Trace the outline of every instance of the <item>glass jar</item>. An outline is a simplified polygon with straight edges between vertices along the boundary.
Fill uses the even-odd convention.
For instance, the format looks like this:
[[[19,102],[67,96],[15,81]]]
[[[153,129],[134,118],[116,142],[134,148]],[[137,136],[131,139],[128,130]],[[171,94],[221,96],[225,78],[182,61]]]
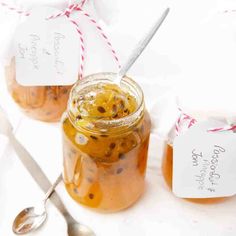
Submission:
[[[113,93],[116,89],[108,86],[112,86],[115,74],[111,73],[101,73],[88,76],[74,86],[71,92],[67,112],[62,120],[63,136],[64,174],[64,182],[69,195],[76,201],[86,206],[102,212],[112,212],[121,210],[128,207],[138,200],[144,190],[147,159],[151,124],[149,115],[145,108],[143,94],[141,89],[134,81],[127,77],[123,78],[121,85],[121,90],[125,92],[128,98],[134,98],[138,105],[133,112],[129,112],[124,103],[120,101]],[[100,106],[96,106],[97,112],[93,117],[85,117],[77,112],[79,108],[85,115],[87,110],[82,107],[83,100],[92,99],[102,93],[107,94],[104,101],[100,96],[96,98]],[[117,117],[118,111],[114,108],[118,101],[123,110],[121,111],[127,114],[121,118]],[[114,113],[110,119],[100,118],[97,113],[105,114],[105,111]],[[93,103],[90,101],[89,106],[93,108]],[[97,93],[97,88],[104,89]]]
[[[9,91],[11,95],[14,100],[29,117],[39,120],[49,122],[55,122],[60,120],[61,116],[66,109],[70,91],[72,86],[22,86],[16,82],[15,64],[15,60],[13,58],[10,65],[5,67],[5,75],[7,82],[7,86]]]
[[[169,138],[170,140],[166,143],[163,155],[162,166],[162,171],[165,181],[170,189],[172,189],[172,185],[173,165],[173,140],[175,137],[175,135],[171,134]],[[190,112],[190,111],[186,113],[191,116],[189,117],[194,117],[199,121],[208,119],[211,117],[219,117],[223,118],[225,116],[221,113],[211,112],[206,113],[205,111],[203,114],[200,112]],[[184,199],[195,203],[205,204],[209,204],[221,202],[229,198],[230,197],[217,197],[213,198],[186,198]]]

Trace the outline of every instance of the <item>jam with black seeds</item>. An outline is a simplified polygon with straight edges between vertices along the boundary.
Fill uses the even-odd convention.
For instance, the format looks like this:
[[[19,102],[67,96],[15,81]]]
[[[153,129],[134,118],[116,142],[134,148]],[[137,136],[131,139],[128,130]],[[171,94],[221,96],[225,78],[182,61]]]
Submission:
[[[104,107],[100,106],[98,106],[97,109],[100,113],[105,113],[106,111]]]
[[[115,143],[111,143],[109,147],[111,148],[109,149],[113,149],[117,146],[116,145]]]
[[[118,168],[116,172],[118,174],[120,174],[123,170],[123,168]]]
[[[119,159],[123,160],[124,158],[125,160],[125,154],[121,153],[119,153]],[[124,144],[123,142],[122,144]],[[124,145],[123,146],[124,148]]]
[[[131,115],[136,112],[138,107],[138,103],[135,97],[125,90],[114,84],[104,83],[100,83],[90,87],[81,89],[71,100],[72,103],[70,112],[73,112],[74,117],[81,116],[81,119],[73,119],[66,117],[63,121],[63,139],[64,161],[64,180],[67,191],[74,200],[83,205],[103,212],[112,212],[121,210],[130,206],[137,200],[144,191],[145,177],[147,158],[150,129],[151,125],[149,115],[144,109],[142,113],[134,123],[127,123],[126,127],[124,122],[120,127],[114,127],[108,126],[104,127],[98,124],[99,120],[108,121],[125,118],[129,111]],[[81,134],[87,142],[80,143],[76,138],[77,133]],[[77,153],[72,153],[72,157],[69,159],[69,151],[72,147]],[[143,133],[135,133],[134,129],[140,130],[143,125]],[[82,96],[83,100],[78,98]],[[139,163],[138,169],[136,164]],[[73,100],[76,101],[74,105]]]
[[[7,82],[7,86],[9,91],[11,95],[14,100],[25,113],[32,118],[43,121],[50,122],[55,122],[60,120],[61,116],[66,109],[67,103],[72,86],[23,86],[19,84],[16,80],[15,63],[15,59],[12,59],[11,64],[5,68],[5,75]]]

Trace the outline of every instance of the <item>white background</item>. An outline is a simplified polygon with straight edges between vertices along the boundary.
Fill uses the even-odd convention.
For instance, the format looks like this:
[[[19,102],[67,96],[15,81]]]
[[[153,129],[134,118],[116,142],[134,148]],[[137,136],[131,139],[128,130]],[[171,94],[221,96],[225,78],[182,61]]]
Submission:
[[[196,1],[182,0],[175,1],[153,0],[140,1],[128,0],[102,0],[114,10],[107,11],[115,16],[107,31],[123,63],[137,41],[144,35],[167,4],[171,7],[171,13],[157,35],[132,69],[130,75],[140,81],[145,91],[147,104],[152,116],[155,112],[156,105],[163,94],[171,87],[179,96],[182,106],[192,110],[196,110],[203,113],[209,110],[233,114],[236,109],[235,81],[236,77],[236,14],[223,14],[224,9],[236,9],[236,1],[224,0],[200,0]],[[236,198],[234,197],[223,203],[212,205],[203,205],[193,204],[174,197],[165,184],[160,169],[162,146],[155,132],[152,134],[147,172],[147,186],[145,194],[133,207],[123,212],[112,214],[99,214],[85,209],[71,200],[61,184],[58,190],[69,211],[78,220],[92,227],[98,236],[127,236],[131,235],[142,236],[168,235],[195,236],[201,235],[208,236],[236,236]],[[61,169],[62,164],[61,147],[61,137],[59,125],[46,124],[28,119],[21,114],[11,100],[5,89],[3,73],[1,69],[0,104],[7,110],[16,128],[17,136],[30,152],[41,166],[52,182],[55,180]],[[0,148],[3,154],[0,158],[0,236],[12,236],[11,225],[15,215],[23,208],[41,200],[43,195],[10,148],[5,149],[6,140],[2,136]],[[65,222],[55,208],[49,202],[48,207],[48,220],[42,229],[30,235],[41,236],[54,235],[61,236],[66,235]],[[107,56],[103,53],[107,50],[99,48],[94,45],[90,46],[87,58],[86,74],[102,70],[109,70]],[[0,49],[1,54],[5,49],[12,27],[18,19],[12,14],[5,15],[0,10]],[[34,2],[29,0],[17,1],[21,5]],[[158,126],[154,119],[153,126]]]

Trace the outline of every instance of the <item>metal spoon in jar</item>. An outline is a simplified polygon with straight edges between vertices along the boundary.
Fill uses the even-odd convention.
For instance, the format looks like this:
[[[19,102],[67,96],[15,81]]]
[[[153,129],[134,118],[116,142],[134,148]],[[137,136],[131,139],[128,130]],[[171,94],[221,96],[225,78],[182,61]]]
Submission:
[[[50,197],[51,202],[53,203],[64,217],[66,221],[67,225],[67,236],[95,236],[95,233],[88,227],[84,225],[77,222],[70,214],[65,207],[61,199],[58,194],[54,191],[56,186],[61,181],[62,177],[61,174],[53,185],[52,185],[40,167],[30,154],[16,138],[13,132],[13,128],[6,114],[0,106],[0,133],[7,136],[9,138],[9,142],[13,147],[20,160],[25,167],[42,190],[46,193],[46,197],[42,206],[38,208],[36,207],[27,208],[20,213],[15,220],[13,226],[13,232],[17,234],[25,234],[35,230],[45,221],[47,215],[45,206],[46,200]]]
[[[138,58],[149,43],[153,37],[164,21],[168,14],[170,10],[170,8],[167,8],[163,13],[161,16],[148,33],[144,38],[144,39],[139,42],[137,46],[132,53],[126,62],[122,67],[118,73],[116,77],[114,82],[118,85],[120,85],[122,79],[126,74],[127,72],[137,59]]]

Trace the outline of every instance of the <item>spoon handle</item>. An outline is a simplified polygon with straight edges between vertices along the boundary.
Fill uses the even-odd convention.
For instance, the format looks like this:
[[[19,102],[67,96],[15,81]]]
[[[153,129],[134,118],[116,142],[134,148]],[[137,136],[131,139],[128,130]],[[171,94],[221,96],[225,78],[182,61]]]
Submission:
[[[51,186],[51,184],[47,177],[44,173],[40,167],[30,154],[24,147],[16,138],[13,132],[13,128],[6,113],[4,111],[0,105],[0,133],[2,133],[8,137],[9,141],[9,142],[13,147],[18,157],[24,166],[28,171],[32,177],[39,186],[43,191],[46,194]],[[73,221],[73,218],[67,210],[58,194],[54,191],[52,196],[50,198],[52,202],[65,218],[68,221]],[[59,177],[55,184],[59,181]]]
[[[45,204],[48,199],[49,198],[50,198],[56,187],[61,181],[62,179],[62,174],[60,174],[56,181],[55,181],[53,185],[51,185],[51,186],[47,192],[44,199],[44,202]]]
[[[119,72],[117,80],[119,80],[119,81],[124,77],[127,72],[137,59],[146,47],[162,24],[168,14],[170,9],[168,8],[167,8],[159,19],[155,24],[148,34],[144,37],[144,39],[139,42],[138,47],[136,47],[124,65]]]
[[[28,171],[35,181],[43,191],[46,195],[48,191],[52,186],[46,175],[44,173],[40,167],[30,154],[24,147],[16,138],[12,132],[9,132],[8,135],[9,140],[20,160],[25,167]],[[66,219],[71,218],[72,218],[68,211],[67,210],[58,194],[55,191],[51,191],[51,192],[48,197],[53,193],[53,194],[50,199],[52,202],[61,213]],[[61,174],[55,183],[55,186],[59,181],[61,177]]]

